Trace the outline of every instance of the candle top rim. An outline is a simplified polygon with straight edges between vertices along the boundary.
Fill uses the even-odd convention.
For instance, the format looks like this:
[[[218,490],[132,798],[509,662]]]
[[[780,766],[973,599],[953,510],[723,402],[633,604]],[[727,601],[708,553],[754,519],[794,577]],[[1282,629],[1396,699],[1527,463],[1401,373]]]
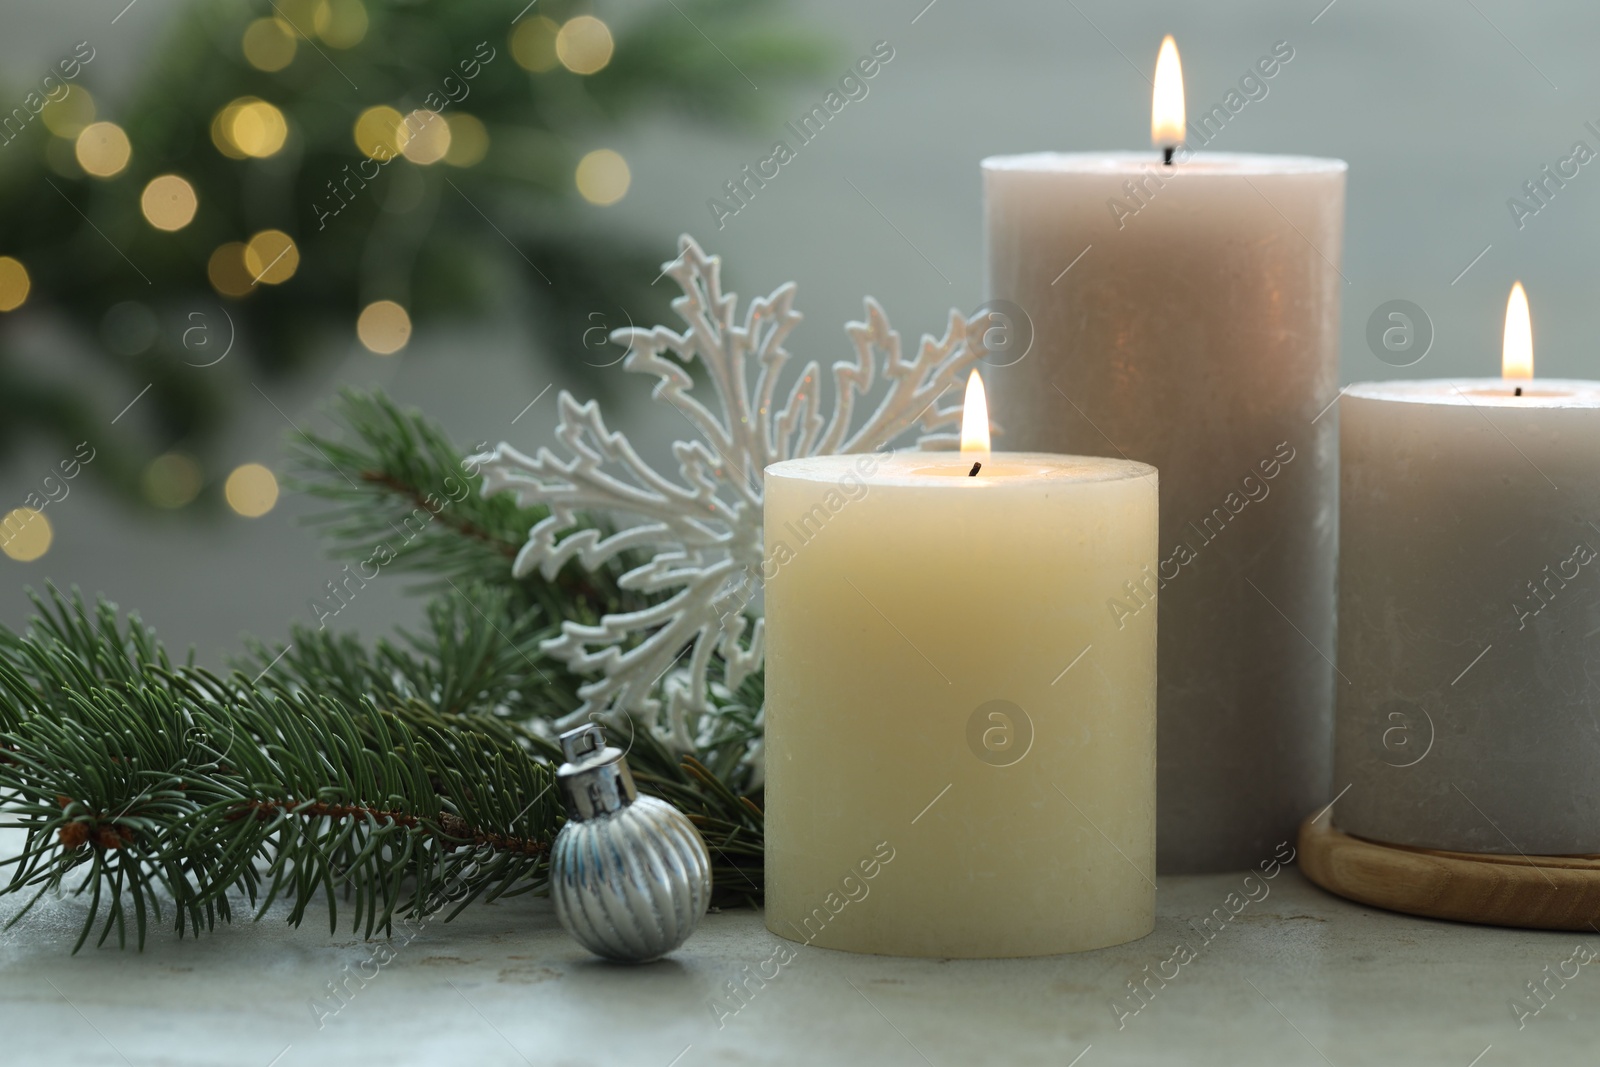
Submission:
[[[952,450],[927,451],[905,450],[884,454],[855,454],[800,457],[773,463],[765,469],[766,476],[802,481],[836,484],[846,475],[855,473],[866,485],[920,487],[953,484],[959,487],[996,486],[1046,482],[1059,486],[1157,479],[1156,467],[1129,459],[1023,452],[962,453]],[[983,464],[979,476],[969,477],[967,473],[975,461]]]
[[[1063,152],[1047,151],[986,157],[981,164],[983,172],[1034,173],[1120,173],[1128,169],[1152,165],[1162,166],[1160,152],[1150,151]],[[1247,153],[1212,153],[1198,152],[1169,169],[1172,173],[1199,176],[1259,175],[1301,173],[1345,173],[1349,168],[1344,160],[1320,157]]]
[[[1494,378],[1410,379],[1354,383],[1343,390],[1343,396],[1387,402],[1443,406],[1487,406],[1517,408],[1574,409],[1600,409],[1600,381],[1548,378],[1514,379]],[[1525,391],[1523,396],[1515,396],[1513,391],[1520,386]]]

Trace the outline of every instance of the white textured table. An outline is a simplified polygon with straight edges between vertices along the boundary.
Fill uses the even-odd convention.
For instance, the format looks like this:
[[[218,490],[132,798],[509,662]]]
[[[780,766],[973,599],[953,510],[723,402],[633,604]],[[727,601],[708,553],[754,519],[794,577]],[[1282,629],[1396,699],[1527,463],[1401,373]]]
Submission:
[[[150,1064],[296,1067],[309,1064],[640,1065],[824,1063],[921,1064],[1335,1064],[1431,1064],[1594,1063],[1600,1036],[1600,964],[1584,966],[1564,986],[1549,978],[1546,1006],[1519,1029],[1512,998],[1538,1006],[1524,984],[1558,972],[1581,941],[1600,951],[1600,935],[1511,931],[1413,919],[1348,904],[1311,887],[1291,867],[1206,943],[1190,927],[1241,887],[1243,874],[1161,879],[1156,933],[1135,944],[1073,956],[1007,961],[923,961],[856,956],[805,947],[735,1015],[724,984],[756,970],[781,944],[751,911],[710,915],[690,943],[669,961],[633,969],[594,962],[563,936],[546,901],[528,898],[473,909],[452,924],[435,924],[385,950],[342,933],[328,937],[325,916],[294,931],[273,917],[183,942],[163,929],[143,952],[88,949],[69,957],[80,905],[50,901],[0,942],[0,1065]],[[1181,937],[1200,950],[1139,1012],[1118,1020],[1112,1000],[1133,1008],[1125,983],[1160,969]],[[344,983],[346,1004],[332,998],[332,983]],[[725,1004],[720,1030],[712,1003]]]

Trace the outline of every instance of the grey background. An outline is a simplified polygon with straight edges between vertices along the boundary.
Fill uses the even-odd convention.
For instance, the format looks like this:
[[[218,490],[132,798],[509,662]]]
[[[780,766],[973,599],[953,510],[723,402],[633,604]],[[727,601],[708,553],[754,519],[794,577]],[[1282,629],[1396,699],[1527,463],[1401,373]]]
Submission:
[[[601,218],[658,236],[664,262],[685,230],[725,257],[727,282],[746,297],[795,279],[806,320],[789,345],[796,354],[830,360],[845,353],[841,324],[873,293],[905,334],[942,329],[948,307],[970,309],[982,300],[978,160],[997,152],[1144,148],[1148,144],[1149,74],[1162,33],[1174,33],[1183,56],[1191,115],[1214,103],[1279,39],[1296,49],[1264,99],[1248,104],[1213,144],[1219,150],[1325,155],[1350,161],[1342,380],[1496,374],[1505,292],[1519,276],[1529,287],[1541,376],[1594,377],[1600,309],[1591,234],[1600,206],[1600,161],[1592,162],[1519,232],[1505,201],[1581,138],[1600,148],[1583,123],[1600,119],[1600,8],[1572,0],[1535,4],[1498,0],[1264,2],[1126,4],[1119,0],[901,1],[806,0],[791,9],[838,42],[838,73],[882,39],[896,50],[862,101],[852,103],[742,211],[718,230],[705,203],[743,165],[765,157],[781,128],[726,136],[658,117],[621,131],[609,142],[629,159],[635,180],[627,198]],[[336,569],[296,520],[307,508],[290,497],[262,520],[137,515],[106,500],[82,478],[67,499],[46,509],[57,535],[50,553],[28,565],[0,557],[0,620],[15,625],[27,615],[23,586],[73,582],[139,610],[175,645],[193,644],[207,663],[238,650],[241,632],[278,640]],[[339,384],[378,385],[436,415],[460,441],[507,439],[527,450],[549,440],[564,370],[588,354],[577,337],[558,351],[534,343],[512,313],[469,330],[419,334],[398,357],[375,357],[355,345],[334,369],[273,394],[278,413],[234,366],[241,398],[227,460],[278,463],[287,421],[325,428],[320,411]],[[76,41],[89,39],[99,52],[85,82],[114,118],[117,87],[132,84],[181,6],[169,0],[139,0],[112,25],[127,0],[34,0],[9,7],[0,46],[0,84],[15,95]],[[1379,304],[1402,297],[1427,309],[1437,331],[1430,355],[1401,370],[1378,361],[1365,344],[1366,318]],[[609,419],[657,459],[683,423],[647,402],[647,378],[622,385]],[[418,617],[401,578],[386,575],[365,588],[336,623],[372,633]],[[16,505],[60,457],[42,448],[0,474],[0,511]],[[780,117],[796,117],[828,91],[826,78],[806,87],[759,86]],[[71,363],[39,315],[0,324],[21,334],[34,358]],[[620,16],[628,6],[600,1],[595,13]],[[510,420],[551,383],[556,383],[513,427]]]

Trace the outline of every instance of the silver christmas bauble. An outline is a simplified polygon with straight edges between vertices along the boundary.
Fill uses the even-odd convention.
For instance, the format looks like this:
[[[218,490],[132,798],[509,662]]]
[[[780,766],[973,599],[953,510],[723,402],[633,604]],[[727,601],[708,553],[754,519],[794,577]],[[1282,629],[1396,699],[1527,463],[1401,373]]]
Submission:
[[[646,962],[669,953],[689,938],[709,904],[711,884],[709,853],[700,835],[690,821],[669,802],[638,795],[622,751],[605,745],[602,729],[591,723],[561,736],[566,763],[558,770],[570,816],[555,840],[551,861],[551,892],[559,920],[573,937],[597,955],[622,962]]]

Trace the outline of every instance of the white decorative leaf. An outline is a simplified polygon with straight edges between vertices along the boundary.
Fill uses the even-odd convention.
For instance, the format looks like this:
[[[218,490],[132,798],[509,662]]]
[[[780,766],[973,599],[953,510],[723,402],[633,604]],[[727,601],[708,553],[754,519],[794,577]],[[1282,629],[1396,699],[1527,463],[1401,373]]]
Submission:
[[[834,363],[832,409],[824,421],[820,366],[808,361],[775,406],[791,356],[783,344],[802,316],[793,308],[793,282],[750,302],[742,322],[737,317],[737,296],[721,289],[720,262],[687,236],[680,237],[680,255],[664,267],[683,292],[671,305],[687,329],[629,327],[612,332],[611,341],[629,348],[621,367],[657,378],[651,397],[677,410],[699,436],[674,444],[677,478],[664,476],[640,458],[624,435],[607,428],[596,401],[581,404],[564,391],[559,396],[557,443],[529,456],[504,443],[478,459],[486,494],[510,490],[522,505],[544,504],[551,514],[534,526],[513,567],[519,578],[537,569],[548,579],[573,560],[592,570],[623,552],[650,553],[649,561],[625,572],[620,587],[643,595],[650,607],[604,616],[597,626],[569,620],[543,648],[577,673],[593,677],[578,690],[585,703],[558,724],[567,728],[594,714],[633,713],[654,724],[657,735],[678,751],[691,752],[708,740],[715,723],[712,687],[714,661],[720,661],[720,691],[730,693],[762,665],[764,622],[741,593],[759,583],[762,558],[762,477],[768,464],[799,456],[862,453],[882,448],[917,428],[920,447],[952,445],[960,413],[960,390],[945,407],[938,403],[982,353],[966,344],[967,321],[953,310],[941,339],[924,335],[909,360],[879,303],[865,299],[866,321],[846,324],[855,358]],[[579,525],[584,513],[608,515],[625,524],[609,535]],[[881,383],[886,384],[876,409],[855,426],[855,403]],[[699,362],[712,405],[700,401],[689,365]],[[758,744],[745,756],[760,773]]]

